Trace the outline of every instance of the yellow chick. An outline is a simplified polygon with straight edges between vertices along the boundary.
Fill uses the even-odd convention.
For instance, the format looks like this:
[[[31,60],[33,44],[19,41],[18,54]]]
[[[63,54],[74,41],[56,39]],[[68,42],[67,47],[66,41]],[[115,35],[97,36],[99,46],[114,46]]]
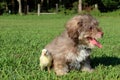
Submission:
[[[47,66],[47,68],[50,73],[50,68],[52,64],[52,57],[50,53],[47,51],[49,50],[43,49],[41,55],[39,59],[40,59],[40,66],[41,70],[45,69]]]

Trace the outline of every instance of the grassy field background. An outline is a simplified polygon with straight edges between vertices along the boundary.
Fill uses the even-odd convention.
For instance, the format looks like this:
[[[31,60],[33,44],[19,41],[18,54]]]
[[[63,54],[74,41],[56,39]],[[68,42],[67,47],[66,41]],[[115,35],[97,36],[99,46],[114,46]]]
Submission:
[[[102,49],[95,48],[92,53],[93,53],[91,56],[92,60],[92,64],[95,69],[96,70],[92,73],[77,71],[71,71],[69,74],[65,76],[57,77],[53,71],[50,74],[46,71],[41,71],[39,68],[39,58],[41,51],[42,48],[54,38],[61,33],[64,29],[64,24],[74,15],[66,15],[68,16],[62,15],[40,15],[39,17],[35,15],[20,16],[16,15],[8,15],[0,16],[0,80],[120,80],[120,17],[119,15],[115,16],[108,16],[106,13],[105,15],[95,16],[98,20],[100,23],[100,28],[101,26],[104,32],[104,37],[99,41],[102,43],[103,47]]]

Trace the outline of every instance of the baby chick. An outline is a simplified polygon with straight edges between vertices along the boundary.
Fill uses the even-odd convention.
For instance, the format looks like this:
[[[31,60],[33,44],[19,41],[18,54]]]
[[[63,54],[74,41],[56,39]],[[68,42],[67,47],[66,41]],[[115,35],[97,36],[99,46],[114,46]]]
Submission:
[[[52,62],[52,57],[50,53],[47,51],[49,50],[43,49],[41,55],[39,59],[40,59],[40,66],[41,70],[42,70],[47,67],[47,68],[50,73],[50,69]]]

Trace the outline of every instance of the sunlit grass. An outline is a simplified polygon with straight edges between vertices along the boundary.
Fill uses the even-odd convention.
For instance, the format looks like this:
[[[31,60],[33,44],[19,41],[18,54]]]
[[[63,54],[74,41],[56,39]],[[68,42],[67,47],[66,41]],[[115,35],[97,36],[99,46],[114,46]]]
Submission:
[[[103,45],[102,49],[95,48],[92,53],[93,53],[91,56],[92,60],[92,64],[95,69],[96,70],[92,73],[83,72],[79,71],[71,71],[68,75],[59,77],[58,78],[52,70],[51,74],[46,71],[41,71],[39,68],[39,58],[41,50],[48,43],[54,38],[61,33],[64,29],[64,25],[66,21],[70,19],[73,15],[64,16],[66,15],[40,15],[39,17],[35,15],[22,16],[14,15],[7,15],[9,16],[3,15],[5,16],[0,16],[0,80],[119,80],[120,78],[120,28],[120,18],[119,16],[115,17],[109,16],[110,17],[102,16],[95,16],[98,20],[100,23],[100,25],[103,29],[104,33],[104,37],[100,41]]]

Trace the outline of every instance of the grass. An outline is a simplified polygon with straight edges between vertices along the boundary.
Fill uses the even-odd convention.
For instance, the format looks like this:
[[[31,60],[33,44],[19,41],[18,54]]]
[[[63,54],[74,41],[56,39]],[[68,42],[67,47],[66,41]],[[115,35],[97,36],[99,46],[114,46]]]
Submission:
[[[61,15],[40,15],[39,17],[35,15],[22,16],[14,15],[3,15],[5,16],[0,16],[0,80],[120,80],[120,31],[120,17],[118,16],[94,16],[97,18],[100,23],[100,25],[103,29],[104,33],[105,33],[103,39],[99,40],[103,45],[102,49],[95,48],[92,53],[93,53],[91,56],[92,60],[92,64],[95,69],[96,70],[92,73],[83,72],[79,71],[71,71],[68,75],[59,77],[57,77],[53,71],[50,74],[46,71],[41,71],[39,68],[39,58],[41,51],[42,48],[48,43],[56,36],[60,34],[64,29],[64,25],[66,21],[70,19],[73,15],[67,15],[69,16]]]

